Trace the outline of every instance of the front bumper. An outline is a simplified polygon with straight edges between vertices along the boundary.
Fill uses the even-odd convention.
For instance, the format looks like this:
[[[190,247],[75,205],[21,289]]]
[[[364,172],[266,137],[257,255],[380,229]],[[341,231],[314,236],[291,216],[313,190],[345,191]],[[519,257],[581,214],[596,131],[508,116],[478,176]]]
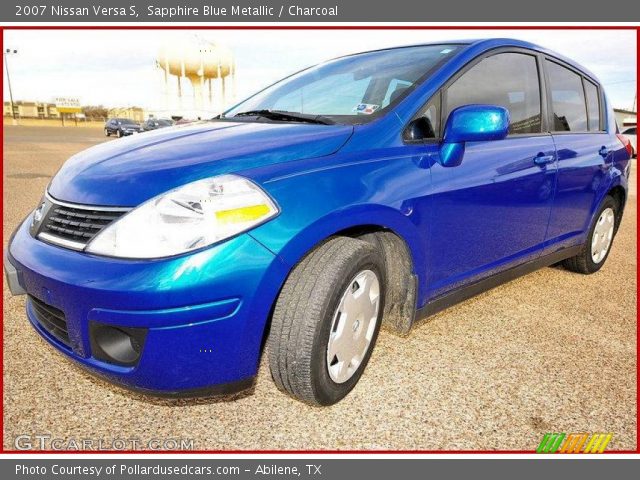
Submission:
[[[8,254],[8,250],[5,250],[3,262],[5,275],[11,294],[15,296],[19,295],[23,295],[27,293],[22,286],[20,280],[18,271],[15,267],[9,260]]]
[[[94,256],[50,245],[32,238],[25,221],[17,230],[5,256],[5,271],[12,292],[27,294],[64,313],[68,335],[68,345],[48,331],[39,320],[31,300],[27,300],[27,315],[34,328],[54,347],[83,366],[115,383],[150,394],[174,396],[193,396],[248,387],[256,374],[265,326],[272,304],[288,271],[279,259],[249,235],[241,235],[216,246],[188,255],[153,261],[133,261]],[[93,322],[116,327],[146,329],[146,339],[137,363],[132,366],[117,365],[99,359],[93,354],[90,326]]]

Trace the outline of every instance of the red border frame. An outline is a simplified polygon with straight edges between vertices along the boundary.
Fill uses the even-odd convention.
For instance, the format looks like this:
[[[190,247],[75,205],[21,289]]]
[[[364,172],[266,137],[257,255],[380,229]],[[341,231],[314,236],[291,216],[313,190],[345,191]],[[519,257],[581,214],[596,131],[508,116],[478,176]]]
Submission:
[[[278,26],[256,25],[189,26],[181,25],[161,26],[140,24],[119,26],[107,25],[83,26],[0,26],[0,50],[4,51],[4,30],[11,30],[227,30],[636,30],[636,48],[640,48],[640,26],[544,26],[454,25],[421,26],[411,25],[384,26],[378,25],[366,26],[284,25]],[[4,329],[0,327],[0,365],[3,375],[0,375],[0,403],[2,410],[0,417],[0,430],[2,434],[0,445],[0,454],[22,454],[27,455],[50,454],[182,454],[365,454],[535,454],[535,450],[381,450],[194,450],[184,451],[162,450],[106,450],[102,451],[86,450],[4,450]],[[637,320],[639,310],[636,304],[636,369],[636,449],[608,451],[607,454],[640,454],[640,430],[637,425],[640,418],[640,396],[638,390],[640,386],[640,366],[637,361],[640,357],[640,324]],[[640,76],[640,62],[637,62],[636,90],[638,90],[637,80]],[[0,193],[4,194],[4,174],[0,180]],[[0,133],[0,141],[4,142],[4,125]],[[4,296],[0,302],[4,313]],[[3,94],[4,82],[0,87],[0,94]],[[637,261],[640,261],[640,253],[637,248]],[[4,315],[0,326],[4,327]],[[4,168],[4,157],[2,152],[2,162]],[[636,283],[638,280],[638,272],[636,272]],[[637,210],[637,221],[640,216]],[[636,224],[636,240],[638,229]],[[4,246],[4,231],[2,237]]]

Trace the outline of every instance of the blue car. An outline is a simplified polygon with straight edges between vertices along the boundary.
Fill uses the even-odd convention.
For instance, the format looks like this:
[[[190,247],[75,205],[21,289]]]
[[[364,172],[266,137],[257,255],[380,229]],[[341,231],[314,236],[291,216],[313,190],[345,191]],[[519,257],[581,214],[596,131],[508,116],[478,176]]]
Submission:
[[[264,348],[276,386],[298,399],[317,406],[337,403],[357,384],[370,357],[381,325],[404,336],[419,319],[534,269],[561,262],[569,270],[585,274],[597,272],[605,263],[625,207],[631,145],[618,134],[612,108],[595,76],[572,61],[540,47],[517,40],[491,39],[400,47],[350,55],[303,70],[259,92],[211,121],[169,128],[93,147],[70,158],[50,183],[38,207],[18,227],[5,254],[4,268],[12,294],[27,294],[26,313],[35,330],[55,348],[89,370],[123,386],[154,395],[189,397],[232,392],[252,386]]]

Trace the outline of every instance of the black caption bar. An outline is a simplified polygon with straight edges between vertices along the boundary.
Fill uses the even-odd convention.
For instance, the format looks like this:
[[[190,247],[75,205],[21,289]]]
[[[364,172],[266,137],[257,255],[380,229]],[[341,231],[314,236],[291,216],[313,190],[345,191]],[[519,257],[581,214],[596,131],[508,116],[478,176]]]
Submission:
[[[449,478],[516,478],[520,479],[563,478],[600,479],[609,477],[620,478],[635,478],[632,472],[637,474],[639,460],[626,458],[610,459],[569,459],[565,457],[556,459],[419,459],[307,459],[291,460],[269,459],[208,460],[198,459],[77,459],[71,460],[49,459],[0,459],[0,476],[4,479],[108,479],[112,480],[174,478],[203,479],[209,477],[243,479],[270,478],[293,478],[323,480],[361,478],[369,480]]]
[[[521,2],[510,0],[459,0],[454,2],[403,0],[384,1],[378,0],[359,1],[347,0],[220,0],[148,0],[144,1],[96,0],[89,2],[85,0],[4,0],[0,5],[0,19],[2,23],[15,22],[198,22],[447,22],[640,22],[640,2],[628,2],[623,6],[614,7],[606,2],[587,0],[579,2],[548,0],[538,0],[534,2]]]

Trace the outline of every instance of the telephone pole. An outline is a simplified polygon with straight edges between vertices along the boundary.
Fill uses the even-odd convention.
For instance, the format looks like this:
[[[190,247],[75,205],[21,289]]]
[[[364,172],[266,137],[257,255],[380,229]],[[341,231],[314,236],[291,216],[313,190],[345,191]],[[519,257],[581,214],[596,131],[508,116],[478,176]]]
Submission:
[[[17,54],[19,52],[15,49],[7,49],[3,53],[4,58],[4,62],[7,76],[8,87],[10,99],[10,103],[11,113],[14,125],[17,124],[14,106],[10,76],[8,61],[8,56]]]

